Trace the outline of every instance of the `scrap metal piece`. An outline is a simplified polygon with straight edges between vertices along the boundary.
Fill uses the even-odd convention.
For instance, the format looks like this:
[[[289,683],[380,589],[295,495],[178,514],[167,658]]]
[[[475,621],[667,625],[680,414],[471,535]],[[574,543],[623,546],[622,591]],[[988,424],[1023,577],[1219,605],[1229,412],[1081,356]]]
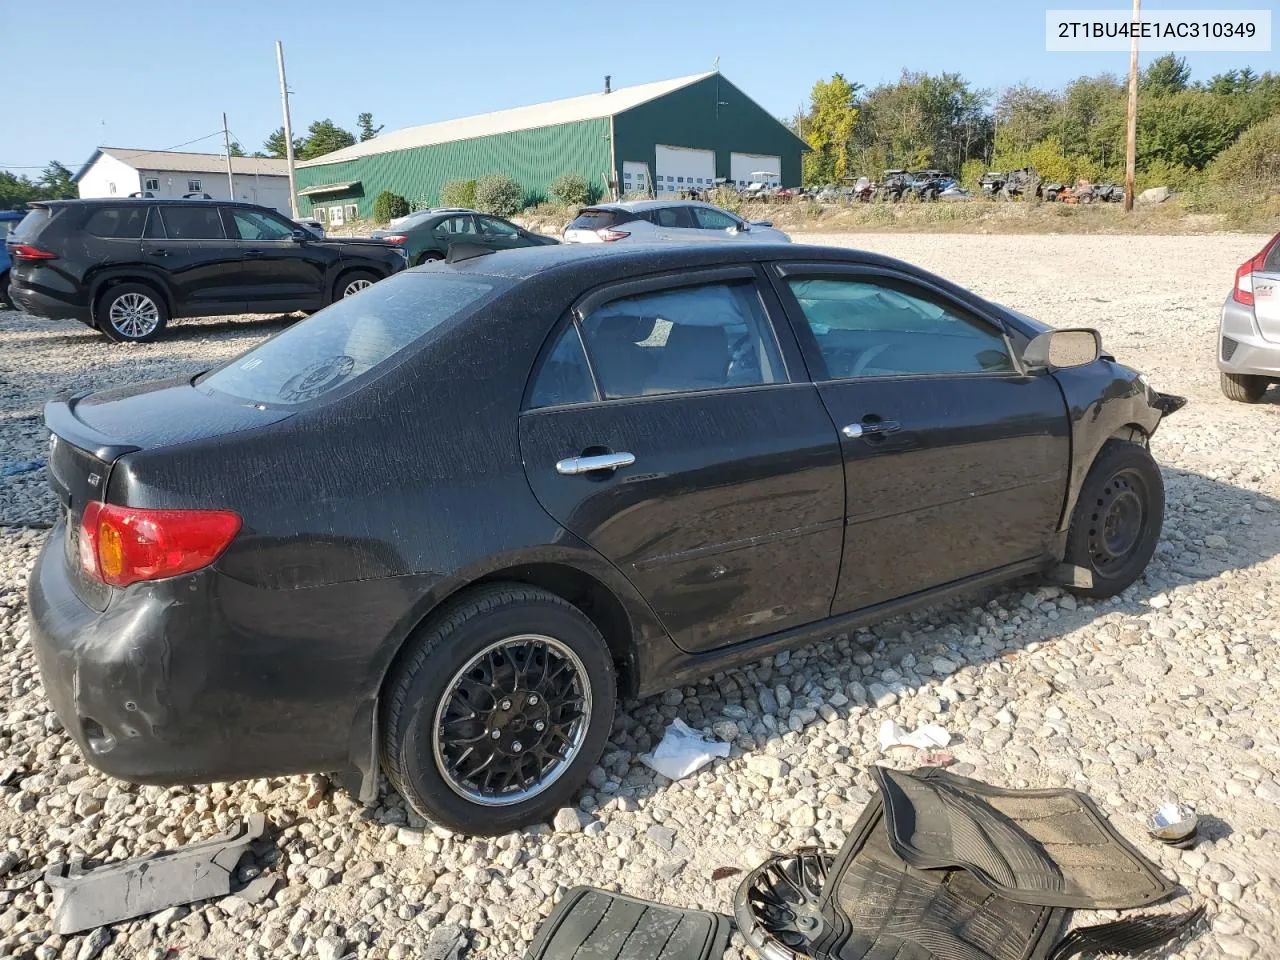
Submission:
[[[1147,822],[1148,831],[1152,837],[1168,845],[1178,847],[1194,845],[1199,819],[1194,809],[1188,805],[1176,802],[1163,805],[1152,813]]]
[[[764,960],[801,960],[811,955],[813,941],[822,934],[824,922],[819,904],[833,858],[831,854],[816,848],[804,847],[792,853],[772,857],[750,872],[741,883],[734,898],[734,916],[739,930],[753,951]]]
[[[79,863],[52,865],[43,877],[53,891],[54,929],[57,934],[68,935],[157,912],[167,908],[229,894],[233,875],[238,859],[263,832],[266,823],[263,815],[257,812],[225,835],[177,849],[83,870]]]

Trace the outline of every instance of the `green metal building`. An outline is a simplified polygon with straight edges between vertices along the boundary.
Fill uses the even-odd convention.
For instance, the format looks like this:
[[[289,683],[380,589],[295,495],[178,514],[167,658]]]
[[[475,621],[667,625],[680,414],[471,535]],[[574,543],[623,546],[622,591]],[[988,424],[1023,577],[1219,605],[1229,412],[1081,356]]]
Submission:
[[[611,90],[607,77],[603,92],[394,131],[297,165],[297,182],[301,211],[333,224],[371,216],[374,198],[385,189],[405,197],[416,207],[437,205],[441,188],[447,181],[504,172],[521,184],[530,202],[545,198],[554,179],[567,172],[580,173],[604,198],[616,191],[624,195],[674,197],[684,191],[709,189],[720,179],[741,185],[760,180],[786,186],[800,185],[803,141],[717,72]]]

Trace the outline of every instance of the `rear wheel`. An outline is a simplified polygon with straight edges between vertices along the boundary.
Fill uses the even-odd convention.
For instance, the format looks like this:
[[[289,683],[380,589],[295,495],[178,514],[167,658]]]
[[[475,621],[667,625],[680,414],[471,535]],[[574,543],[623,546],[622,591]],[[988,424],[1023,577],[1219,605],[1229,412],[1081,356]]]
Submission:
[[[370,271],[362,270],[355,270],[342,275],[335,284],[334,301],[357,294],[376,283],[380,278]]]
[[[163,298],[153,287],[139,283],[121,283],[108,288],[99,300],[96,316],[97,325],[108,338],[116,342],[150,342],[157,338],[167,324],[170,314]]]
[[[1222,392],[1227,398],[1235,401],[1247,403],[1256,403],[1261,400],[1269,384],[1268,378],[1262,376],[1233,374],[1220,372],[1220,384]]]
[[[431,262],[436,262],[443,259],[442,255],[437,252],[430,251],[422,254],[419,258],[416,265],[420,265]]]
[[[520,584],[497,584],[466,595],[430,623],[391,674],[384,695],[382,757],[389,780],[421,816],[453,830],[473,834],[497,835],[548,818],[575,794],[602,751],[611,728],[616,694],[616,682],[610,653],[597,628],[581,611],[553,593]]]
[[[1139,577],[1151,559],[1161,534],[1164,510],[1164,485],[1158,466],[1145,447],[1126,441],[1111,440],[1103,447],[1084,481],[1073,513],[1064,562],[1089,570],[1093,585],[1077,591],[1090,597],[1108,597],[1121,592]]]
[[[10,274],[8,270],[0,272],[0,304],[10,308],[15,307],[11,301],[8,292],[8,288],[10,281]]]

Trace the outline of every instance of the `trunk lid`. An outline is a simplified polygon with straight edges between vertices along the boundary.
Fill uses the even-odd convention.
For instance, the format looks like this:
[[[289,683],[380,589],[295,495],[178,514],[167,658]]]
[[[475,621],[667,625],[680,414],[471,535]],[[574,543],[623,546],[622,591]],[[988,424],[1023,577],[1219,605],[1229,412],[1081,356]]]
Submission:
[[[123,456],[139,450],[178,445],[271,424],[293,415],[291,410],[265,409],[203,394],[191,385],[191,379],[185,377],[52,401],[45,406],[45,422],[52,434],[48,461],[49,483],[59,502],[61,519],[66,522],[62,547],[72,589],[83,603],[98,611],[106,610],[113,588],[84,573],[79,556],[81,522],[87,502],[104,500],[112,465]]]

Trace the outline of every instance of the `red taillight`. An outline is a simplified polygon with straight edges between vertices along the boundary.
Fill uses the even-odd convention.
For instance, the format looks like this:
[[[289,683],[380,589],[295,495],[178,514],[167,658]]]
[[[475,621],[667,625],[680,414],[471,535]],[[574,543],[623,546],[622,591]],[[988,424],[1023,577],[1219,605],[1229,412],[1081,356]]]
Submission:
[[[193,572],[210,564],[225,550],[240,529],[242,519],[234,512],[210,510],[153,510],[95,502],[87,503],[82,519],[79,549],[81,565],[87,574],[113,586],[122,587],[141,581],[162,579]]]
[[[596,232],[600,239],[607,242],[620,240],[628,237],[631,233],[612,229],[604,227],[597,230]]]
[[[48,260],[57,258],[55,254],[27,244],[17,244],[9,248],[11,255],[14,259],[21,260]]]
[[[385,242],[396,245],[401,245],[405,243],[408,237],[404,235],[387,235],[380,238]]]
[[[1252,275],[1255,271],[1261,271],[1270,252],[1280,239],[1280,233],[1266,244],[1260,252],[1241,265],[1236,272],[1235,284],[1232,293],[1232,298],[1237,302],[1247,306],[1253,306],[1255,302],[1253,290]]]

